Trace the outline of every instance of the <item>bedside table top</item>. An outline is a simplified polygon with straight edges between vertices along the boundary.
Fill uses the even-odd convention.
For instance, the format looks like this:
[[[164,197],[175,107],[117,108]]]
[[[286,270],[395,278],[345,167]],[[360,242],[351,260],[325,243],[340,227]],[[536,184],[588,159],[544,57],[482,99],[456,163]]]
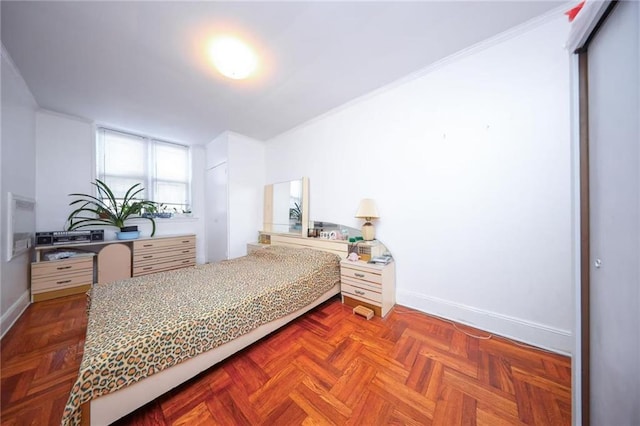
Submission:
[[[389,264],[379,264],[369,263],[366,261],[357,260],[359,261],[351,261],[347,259],[344,259],[340,261],[341,266],[355,268],[360,269],[364,269],[381,270],[394,263],[393,259]]]

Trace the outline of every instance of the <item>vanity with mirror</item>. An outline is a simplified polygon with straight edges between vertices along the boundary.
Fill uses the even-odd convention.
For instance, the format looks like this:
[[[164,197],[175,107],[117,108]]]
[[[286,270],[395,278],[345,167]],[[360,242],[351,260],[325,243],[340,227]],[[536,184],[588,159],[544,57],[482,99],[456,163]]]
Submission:
[[[310,247],[321,245],[335,249],[335,253],[344,258],[351,252],[356,252],[365,260],[382,254],[387,249],[378,241],[362,241],[362,234],[360,229],[324,221],[309,221],[309,180],[306,176],[299,179],[265,185],[264,190],[264,205],[263,228],[260,232],[258,242],[248,244],[247,250],[250,251],[271,243],[274,239],[281,243],[285,242],[289,245],[302,245]]]
[[[263,229],[259,234],[259,242],[247,244],[247,251],[259,250],[271,244],[302,248],[312,248],[335,253],[342,259],[340,265],[341,297],[343,304],[383,317],[392,309],[395,303],[395,265],[385,246],[379,240],[363,241],[361,230],[355,228],[329,222],[309,220],[309,179],[304,177],[296,180],[266,185],[264,191],[264,206]]]
[[[309,226],[309,179],[305,177],[297,180],[288,181],[265,185],[264,192],[263,232],[268,233],[276,233],[293,234],[302,237],[307,235],[307,230]]]

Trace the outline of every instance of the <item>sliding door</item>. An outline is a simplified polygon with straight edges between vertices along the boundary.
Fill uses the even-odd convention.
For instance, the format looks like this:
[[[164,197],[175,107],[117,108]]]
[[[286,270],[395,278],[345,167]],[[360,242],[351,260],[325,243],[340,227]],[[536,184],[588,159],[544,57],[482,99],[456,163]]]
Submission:
[[[206,220],[205,227],[207,247],[207,262],[215,262],[228,259],[229,249],[228,251],[229,244],[228,237],[229,233],[228,218],[228,184],[227,163],[225,162],[206,171],[206,197]]]
[[[640,123],[639,32],[640,11],[638,2],[618,2],[588,47],[589,212],[589,258],[590,362],[590,395],[589,400],[591,425],[640,425],[640,170]]]

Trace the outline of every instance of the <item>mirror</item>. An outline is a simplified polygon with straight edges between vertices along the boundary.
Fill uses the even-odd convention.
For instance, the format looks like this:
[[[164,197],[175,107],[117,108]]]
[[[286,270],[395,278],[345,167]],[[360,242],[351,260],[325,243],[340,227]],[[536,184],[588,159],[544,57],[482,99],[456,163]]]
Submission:
[[[329,240],[335,235],[335,239],[340,240],[347,240],[351,237],[363,237],[360,229],[355,228],[340,224],[324,221],[310,221],[308,233],[308,237],[322,238],[321,236],[323,232],[325,232],[330,235]]]
[[[263,227],[265,232],[285,233],[306,236],[308,227],[309,185],[308,178],[304,177],[300,179],[277,183],[265,186],[264,201],[264,214]]]

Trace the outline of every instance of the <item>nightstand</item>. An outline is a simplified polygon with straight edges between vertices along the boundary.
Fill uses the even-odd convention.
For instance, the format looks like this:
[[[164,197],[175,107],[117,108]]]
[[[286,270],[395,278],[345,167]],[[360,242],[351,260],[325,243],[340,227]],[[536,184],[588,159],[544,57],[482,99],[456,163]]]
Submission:
[[[354,262],[344,259],[341,263],[341,294],[343,303],[349,306],[355,307],[361,305],[372,309],[376,315],[383,317],[392,309],[395,304],[395,264],[393,261],[386,265],[372,264],[361,261]]]
[[[267,247],[271,244],[265,244],[257,242],[253,242],[251,243],[247,243],[246,247],[247,251],[247,255],[248,254],[256,250],[259,250],[265,247]]]

